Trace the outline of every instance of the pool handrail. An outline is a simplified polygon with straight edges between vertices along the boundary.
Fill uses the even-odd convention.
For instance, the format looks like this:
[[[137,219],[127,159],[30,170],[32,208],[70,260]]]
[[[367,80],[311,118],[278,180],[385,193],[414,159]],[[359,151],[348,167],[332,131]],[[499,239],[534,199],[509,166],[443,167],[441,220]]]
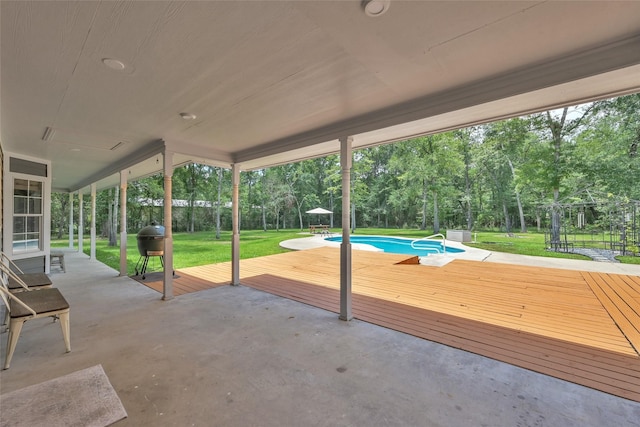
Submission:
[[[443,254],[446,254],[446,239],[444,235],[440,233],[438,233],[429,236],[417,239],[414,239],[411,243],[411,245],[412,249],[417,250],[422,250],[421,248],[417,248],[413,245],[418,241],[430,239],[436,237],[441,237],[443,242]]]

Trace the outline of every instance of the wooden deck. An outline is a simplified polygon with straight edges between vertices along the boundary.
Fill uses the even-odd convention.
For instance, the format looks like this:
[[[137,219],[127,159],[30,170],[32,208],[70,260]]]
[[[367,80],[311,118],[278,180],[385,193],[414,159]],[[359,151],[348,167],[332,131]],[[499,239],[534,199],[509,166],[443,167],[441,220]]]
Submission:
[[[352,265],[353,315],[359,319],[498,360],[640,402],[640,277],[456,260],[443,267],[402,264],[406,256],[354,250]],[[335,312],[339,312],[339,249],[320,248],[240,261],[241,284]],[[180,270],[179,276],[215,286],[229,282],[231,269],[229,262]],[[177,296],[179,286],[174,283]]]
[[[217,282],[204,278],[190,275],[182,271],[177,271],[174,277],[173,284],[174,296],[179,296],[185,294],[204,290],[229,284],[229,279],[222,279]],[[147,273],[145,279],[143,279],[139,276],[131,276],[131,278],[158,292],[163,293],[163,272],[153,272],[151,273]]]

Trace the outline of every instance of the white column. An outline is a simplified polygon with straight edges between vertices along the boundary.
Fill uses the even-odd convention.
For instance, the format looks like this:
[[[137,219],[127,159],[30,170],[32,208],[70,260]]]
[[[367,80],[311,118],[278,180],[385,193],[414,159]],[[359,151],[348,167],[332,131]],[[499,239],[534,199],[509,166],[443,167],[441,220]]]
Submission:
[[[235,286],[240,285],[240,275],[239,270],[240,250],[239,219],[239,193],[240,171],[240,166],[237,164],[233,164],[232,167],[232,278],[231,285]]]
[[[164,226],[165,230],[164,245],[164,253],[163,257],[164,261],[163,290],[163,300],[169,300],[173,298],[173,250],[172,227],[172,185],[173,163],[173,152],[169,151],[165,149],[163,153],[164,165]]]
[[[74,240],[73,223],[74,225],[73,216],[73,202],[74,198],[73,197],[73,193],[69,193],[69,222],[68,226],[69,230],[69,248],[72,249],[74,248]]]
[[[96,184],[92,182],[91,187],[91,229],[90,234],[91,232],[90,238],[91,242],[90,243],[90,258],[94,260],[96,259]]]
[[[127,216],[126,210],[127,206],[127,186],[128,170],[126,169],[120,172],[120,276],[127,276]]]
[[[83,201],[83,194],[81,189],[78,193],[79,207],[78,230],[78,251],[81,255],[83,252],[83,232],[84,224]]]
[[[339,319],[347,321],[353,319],[352,310],[352,297],[351,293],[352,277],[352,258],[350,238],[350,173],[352,165],[352,137],[344,137],[339,139],[341,144],[340,158],[342,177],[342,242],[340,246],[340,312]]]

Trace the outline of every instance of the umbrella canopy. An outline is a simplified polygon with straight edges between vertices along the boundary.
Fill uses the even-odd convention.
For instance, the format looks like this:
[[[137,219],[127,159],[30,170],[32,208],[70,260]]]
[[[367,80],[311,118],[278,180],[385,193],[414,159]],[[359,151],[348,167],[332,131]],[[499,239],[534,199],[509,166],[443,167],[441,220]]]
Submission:
[[[308,211],[306,211],[306,213],[311,214],[330,214],[333,212],[319,207]]]

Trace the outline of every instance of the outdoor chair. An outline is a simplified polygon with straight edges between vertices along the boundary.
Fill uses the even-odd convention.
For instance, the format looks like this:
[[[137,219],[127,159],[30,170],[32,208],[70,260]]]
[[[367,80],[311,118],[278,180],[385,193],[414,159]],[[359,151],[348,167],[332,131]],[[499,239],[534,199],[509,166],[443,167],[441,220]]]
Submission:
[[[33,289],[49,288],[53,286],[53,284],[49,276],[44,273],[25,273],[10,259],[2,252],[1,254],[0,273],[6,278],[8,290],[13,293]]]
[[[9,319],[8,326],[7,349],[5,359],[4,369],[8,369],[19,337],[24,323],[28,320],[49,317],[59,318],[65,344],[66,352],[70,352],[70,335],[69,316],[70,308],[68,303],[57,288],[51,288],[36,290],[29,290],[17,293],[11,293],[7,288],[7,282],[3,275],[0,278],[0,295],[6,307]]]

